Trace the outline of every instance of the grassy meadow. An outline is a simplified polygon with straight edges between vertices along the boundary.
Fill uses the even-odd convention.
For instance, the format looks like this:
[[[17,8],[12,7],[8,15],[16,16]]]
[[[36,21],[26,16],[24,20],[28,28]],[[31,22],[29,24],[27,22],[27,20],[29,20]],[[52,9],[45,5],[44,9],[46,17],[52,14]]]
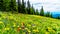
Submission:
[[[6,12],[0,12],[0,34],[60,34],[60,20],[47,17],[39,16],[35,15],[21,14],[22,13],[18,14],[12,13],[14,14]]]

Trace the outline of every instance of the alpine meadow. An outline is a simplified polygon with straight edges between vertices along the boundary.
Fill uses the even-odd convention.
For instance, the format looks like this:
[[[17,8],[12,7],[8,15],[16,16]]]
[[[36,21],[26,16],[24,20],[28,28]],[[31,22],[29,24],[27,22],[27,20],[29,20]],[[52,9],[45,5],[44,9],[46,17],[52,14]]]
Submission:
[[[41,6],[41,9],[40,10],[35,8],[33,3],[32,5],[30,0],[0,0],[0,34],[60,34],[60,16],[57,16],[56,15],[58,14],[54,15],[56,16],[55,18],[53,15],[54,14],[49,11],[45,12],[44,7],[45,6]],[[37,1],[38,1],[39,0],[37,0]],[[60,14],[59,13],[59,15],[60,15]]]

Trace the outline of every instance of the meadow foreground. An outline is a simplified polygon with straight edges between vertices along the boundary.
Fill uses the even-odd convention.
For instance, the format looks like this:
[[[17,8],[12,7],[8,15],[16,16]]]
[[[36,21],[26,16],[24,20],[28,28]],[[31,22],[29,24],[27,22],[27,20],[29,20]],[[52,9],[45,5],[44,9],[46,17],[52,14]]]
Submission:
[[[51,18],[49,18],[41,16],[34,15],[22,14],[15,14],[4,12],[0,12],[0,34],[58,34],[59,33],[60,34],[60,20]]]

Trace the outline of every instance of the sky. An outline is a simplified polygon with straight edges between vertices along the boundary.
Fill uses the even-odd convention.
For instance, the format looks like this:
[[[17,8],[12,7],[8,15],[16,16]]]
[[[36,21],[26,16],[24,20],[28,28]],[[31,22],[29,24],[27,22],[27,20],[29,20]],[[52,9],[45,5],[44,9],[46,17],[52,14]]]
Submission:
[[[60,0],[29,0],[30,2],[32,6],[32,3],[35,9],[39,9],[40,10],[43,5],[43,7],[45,12],[48,11],[52,12],[56,12],[60,13]],[[28,0],[24,0],[24,1],[28,1]]]

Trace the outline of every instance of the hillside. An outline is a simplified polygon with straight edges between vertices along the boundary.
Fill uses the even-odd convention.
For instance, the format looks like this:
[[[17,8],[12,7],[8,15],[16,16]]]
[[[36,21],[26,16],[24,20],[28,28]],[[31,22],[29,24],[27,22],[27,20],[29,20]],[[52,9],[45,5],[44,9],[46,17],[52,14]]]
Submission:
[[[60,34],[60,20],[46,17],[34,15],[22,14],[15,14],[4,12],[0,12],[0,34],[55,34],[59,33]]]

